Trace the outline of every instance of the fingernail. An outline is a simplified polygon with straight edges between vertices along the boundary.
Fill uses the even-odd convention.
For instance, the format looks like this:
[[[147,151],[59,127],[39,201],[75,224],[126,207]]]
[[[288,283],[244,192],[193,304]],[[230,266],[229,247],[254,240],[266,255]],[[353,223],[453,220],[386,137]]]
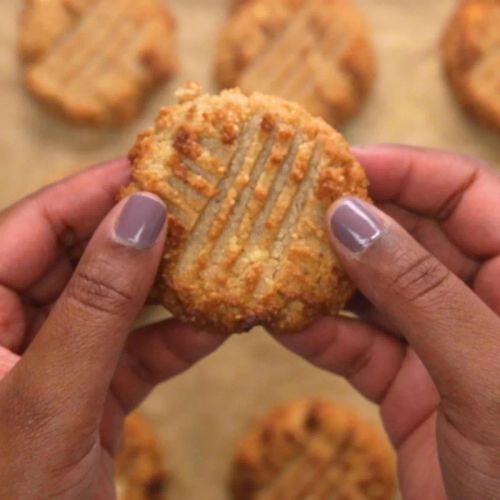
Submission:
[[[129,198],[122,210],[115,228],[115,240],[121,244],[132,248],[143,249],[147,249],[152,247],[158,238],[160,234],[166,219],[166,206],[158,200],[149,196],[140,194],[135,194]]]
[[[348,249],[352,252],[357,253],[361,252],[367,249],[377,240],[382,236],[384,230],[382,222],[374,212],[371,206],[364,202],[355,198],[346,198],[336,209],[331,217],[331,229],[335,237]]]

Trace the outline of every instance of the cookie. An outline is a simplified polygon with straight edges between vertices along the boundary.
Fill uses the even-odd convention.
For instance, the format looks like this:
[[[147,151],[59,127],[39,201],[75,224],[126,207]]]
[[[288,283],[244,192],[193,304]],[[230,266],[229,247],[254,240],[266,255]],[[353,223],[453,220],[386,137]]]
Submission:
[[[201,95],[199,87],[193,84],[178,92],[179,104],[162,109],[153,128],[141,135],[129,155],[133,166],[133,183],[122,196],[141,190],[153,192],[164,200],[169,210],[168,243],[153,296],[181,320],[211,331],[228,334],[247,330],[259,324],[273,331],[288,332],[304,328],[319,315],[337,313],[354,291],[353,286],[341,268],[330,246],[324,220],[326,210],[332,202],[345,195],[356,195],[366,199],[368,183],[364,171],[352,156],[345,140],[320,118],[314,118],[297,104],[255,92],[249,98],[237,90],[224,91],[219,95]]]
[[[390,500],[395,493],[396,476],[394,454],[389,444],[379,431],[361,419],[351,411],[322,400],[305,399],[290,402],[272,411],[254,424],[239,444],[231,472],[229,485],[233,500],[325,500]]]
[[[449,82],[459,101],[466,110],[480,122],[500,132],[500,0],[465,0],[460,3],[445,33],[442,43],[442,56],[445,73]]]
[[[241,5],[246,4],[254,0],[232,0],[232,2],[230,6],[230,12],[232,12],[241,6]]]
[[[139,413],[134,413],[126,418],[122,440],[118,454],[115,460],[115,480],[118,500],[165,500],[168,480],[168,474],[165,468],[163,454],[154,432],[149,423]]]
[[[216,76],[221,88],[238,87],[246,94],[257,91],[298,102],[314,115],[319,115],[335,126],[339,126],[358,112],[371,89],[375,73],[375,59],[367,25],[352,0],[255,0],[243,2],[230,16],[220,36],[216,66]]]
[[[74,121],[99,126],[117,126],[125,123],[138,113],[149,90],[172,76],[177,66],[174,50],[174,24],[171,16],[159,0],[26,0],[21,20],[19,50],[24,64],[25,82],[29,90],[44,103]]]

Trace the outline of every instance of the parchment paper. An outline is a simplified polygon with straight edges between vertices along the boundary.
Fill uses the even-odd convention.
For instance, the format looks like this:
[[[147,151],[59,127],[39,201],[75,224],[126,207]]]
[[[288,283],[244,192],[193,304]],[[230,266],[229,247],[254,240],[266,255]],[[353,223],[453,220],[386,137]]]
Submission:
[[[193,369],[157,389],[142,407],[155,425],[167,451],[168,462],[175,475],[169,498],[215,500],[226,498],[224,486],[234,444],[252,418],[279,402],[302,395],[322,395],[350,406],[380,426],[376,408],[354,392],[343,380],[314,368],[279,346],[263,332],[257,330],[248,335],[231,338],[219,351],[200,363]],[[138,133],[151,123],[160,105],[172,102],[172,92],[176,85],[188,79],[196,80],[212,91],[212,68],[215,38],[228,6],[227,0],[169,0],[178,22],[182,71],[176,80],[156,93],[141,116],[126,128],[118,131],[96,131],[70,125],[47,114],[36,105],[21,87],[15,46],[20,0],[0,0],[0,208],[36,189],[50,177],[54,178],[69,169],[81,167],[125,154]],[[437,48],[440,33],[455,4],[454,0],[358,0],[372,27],[379,59],[379,73],[375,91],[363,113],[342,131],[352,143],[379,142],[399,142],[446,148],[480,157],[492,164],[500,165],[500,138],[477,126],[461,112],[441,77]]]

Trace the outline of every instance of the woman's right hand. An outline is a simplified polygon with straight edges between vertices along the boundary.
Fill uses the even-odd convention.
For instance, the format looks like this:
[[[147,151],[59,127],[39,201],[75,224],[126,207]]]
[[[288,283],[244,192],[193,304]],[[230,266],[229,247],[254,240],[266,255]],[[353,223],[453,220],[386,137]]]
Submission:
[[[357,157],[365,167],[371,182],[371,195],[382,210],[355,199],[342,199],[330,208],[328,220],[332,243],[345,269],[367,299],[361,321],[338,317],[321,319],[304,332],[277,336],[281,343],[320,367],[345,376],[363,395],[378,403],[388,433],[398,453],[399,479],[404,498],[413,500],[446,498],[483,500],[500,498],[500,317],[500,177],[479,162],[443,152],[396,146],[374,146],[355,150]]]

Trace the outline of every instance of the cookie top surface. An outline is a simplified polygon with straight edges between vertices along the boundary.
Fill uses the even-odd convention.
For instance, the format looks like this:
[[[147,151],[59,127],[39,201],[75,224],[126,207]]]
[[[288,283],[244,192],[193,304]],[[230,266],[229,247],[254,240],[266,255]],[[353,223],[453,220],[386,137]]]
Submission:
[[[26,0],[21,20],[19,40],[19,51],[24,63],[26,84],[31,92],[51,107],[74,121],[103,126],[114,126],[123,124],[138,112],[148,90],[157,83],[171,77],[177,65],[174,49],[174,22],[160,0]]]
[[[246,94],[257,91],[298,102],[314,115],[322,116],[330,123],[338,126],[357,112],[372,86],[375,72],[375,60],[367,26],[363,18],[351,0],[254,0],[240,3],[233,11],[221,33],[216,64],[216,75],[221,88],[240,87]]]
[[[261,325],[275,331],[288,331],[302,329],[319,315],[337,313],[353,292],[353,287],[340,267],[329,243],[324,220],[326,210],[333,201],[344,195],[367,196],[367,179],[361,166],[354,160],[344,139],[321,119],[312,117],[298,105],[257,93],[247,97],[237,90],[224,91],[219,95],[200,95],[195,84],[180,91],[180,104],[162,109],[153,128],[140,136],[130,155],[133,166],[133,183],[123,194],[141,190],[153,192],[165,201],[169,210],[169,230],[166,252],[154,294],[179,319],[216,332],[233,333]]]
[[[168,477],[164,464],[163,454],[151,425],[139,413],[132,413],[125,421],[124,430],[121,445],[115,461],[115,474],[118,500],[165,500]]]
[[[500,132],[500,0],[466,0],[460,3],[445,33],[442,44],[443,60],[445,70],[451,85],[464,107],[480,121]]]
[[[305,399],[291,402],[275,409],[254,424],[238,445],[230,477],[230,489],[234,500],[279,500],[288,498],[314,500],[326,499],[365,500],[388,500],[394,497],[396,480],[394,452],[382,434],[351,411],[322,400]]]

